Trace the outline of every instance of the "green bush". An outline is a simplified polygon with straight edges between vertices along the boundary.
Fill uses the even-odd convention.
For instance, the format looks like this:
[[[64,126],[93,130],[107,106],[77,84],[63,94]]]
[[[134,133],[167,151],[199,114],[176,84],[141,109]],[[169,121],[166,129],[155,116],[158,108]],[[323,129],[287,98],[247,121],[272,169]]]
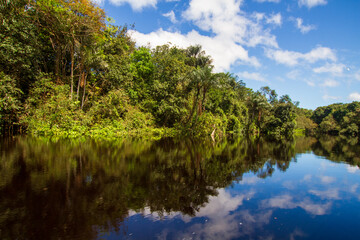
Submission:
[[[98,123],[105,119],[111,120],[115,120],[124,119],[126,115],[127,110],[129,103],[129,99],[126,93],[121,89],[110,91],[110,92],[104,96],[100,98],[100,100],[94,103],[92,107],[89,109],[88,114],[92,119],[93,123]]]
[[[85,134],[88,128],[89,120],[79,107],[79,102],[71,100],[69,96],[69,85],[55,85],[50,77],[41,77],[34,85],[25,104],[25,110],[21,120],[27,127],[29,133],[36,135],[70,137],[77,137]]]
[[[11,127],[18,122],[18,118],[21,110],[21,104],[19,100],[20,95],[22,94],[21,90],[16,87],[15,80],[10,77],[2,72],[0,72],[0,132],[6,130],[1,128]]]

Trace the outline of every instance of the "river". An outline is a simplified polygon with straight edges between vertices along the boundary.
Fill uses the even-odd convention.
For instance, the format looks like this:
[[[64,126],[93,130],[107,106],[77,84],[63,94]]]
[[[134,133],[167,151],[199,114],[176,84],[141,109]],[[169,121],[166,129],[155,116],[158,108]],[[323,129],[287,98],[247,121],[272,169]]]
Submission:
[[[156,141],[128,140],[112,142],[89,140],[56,140],[26,137],[1,138],[0,146],[0,239],[223,239],[357,239],[360,235],[360,146],[357,138],[349,139],[326,137],[320,139],[299,137],[293,141],[271,142],[261,139],[237,139],[217,143],[187,139],[164,139]]]

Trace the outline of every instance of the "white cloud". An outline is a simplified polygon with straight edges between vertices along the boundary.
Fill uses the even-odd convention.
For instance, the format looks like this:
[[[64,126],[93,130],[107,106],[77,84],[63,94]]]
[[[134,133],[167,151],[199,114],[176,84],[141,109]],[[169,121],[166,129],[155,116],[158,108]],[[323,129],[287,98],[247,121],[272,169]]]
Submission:
[[[260,23],[252,21],[240,8],[243,0],[191,0],[188,9],[183,14],[183,16],[186,20],[191,21],[202,30],[210,32],[239,44],[252,47],[259,45],[269,46],[277,48],[278,46],[275,36],[270,33],[270,30],[264,29]]]
[[[261,82],[267,82],[267,80],[259,73],[250,73],[246,71],[245,72],[241,72],[237,74],[240,79],[253,80]]]
[[[256,12],[252,14],[252,17],[258,22],[264,19],[265,17],[265,13],[260,13]]]
[[[335,54],[333,50],[329,48],[323,47],[318,47],[312,50],[308,53],[303,56],[303,58],[307,61],[311,63],[313,63],[320,60],[329,60],[336,61],[337,59]]]
[[[143,8],[148,7],[153,7],[155,8],[158,1],[159,0],[110,0],[111,3],[118,6],[123,5],[127,3],[129,4],[134,11],[141,11]]]
[[[314,195],[319,197],[323,199],[340,199],[339,194],[339,190],[337,189],[329,189],[327,190],[322,191],[318,190],[309,190],[309,193],[314,194]]]
[[[244,194],[233,196],[228,192],[225,191],[225,189],[219,189],[218,192],[219,194],[216,196],[210,196],[209,198],[209,202],[207,205],[200,209],[196,216],[199,217],[205,216],[214,219],[219,219],[221,217],[228,215],[229,212],[236,210],[239,206],[243,204],[244,199],[249,197],[253,197],[255,193],[254,192],[250,192],[246,194]]]
[[[266,51],[268,57],[278,62],[291,66],[297,65],[301,62],[313,63],[322,60],[336,61],[336,57],[334,51],[329,48],[318,46],[307,53],[303,53],[292,51],[280,50],[275,35],[271,33],[271,29],[268,24],[282,25],[282,17],[280,13],[269,15],[262,13],[255,13],[249,14],[241,10],[244,0],[190,0],[187,8],[181,13],[182,21],[188,21],[206,33],[201,35],[198,31],[194,29],[189,32],[171,31],[166,31],[161,28],[153,32],[146,34],[141,33],[137,31],[130,31],[135,41],[140,45],[149,45],[153,47],[164,44],[170,43],[183,48],[193,45],[198,44],[202,45],[207,54],[211,56],[215,67],[215,71],[229,71],[234,64],[242,64],[259,67],[260,63],[255,56],[250,56],[248,48],[262,46],[268,49],[272,49]],[[128,0],[109,0],[113,3],[120,4],[129,3],[135,10],[140,10],[146,7],[156,7],[158,0],[142,0],[138,1]],[[177,21],[174,11],[171,11],[163,15],[169,18],[173,23]],[[263,79],[256,77],[258,81]]]
[[[351,166],[349,165],[346,167],[348,172],[351,173],[356,173],[359,169],[359,167],[357,166]],[[360,98],[360,93],[359,95],[359,100]]]
[[[326,79],[321,85],[321,86],[326,87],[335,87],[339,85],[339,82],[335,81],[337,80],[330,79]]]
[[[269,17],[267,17],[266,22],[269,24],[274,24],[280,26],[282,23],[282,17],[280,13],[276,13],[278,14],[273,14]]]
[[[248,184],[250,185],[258,183],[260,180],[261,179],[255,176],[251,176],[253,177],[244,177],[240,182],[240,184]]]
[[[342,74],[345,68],[345,65],[343,64],[334,64],[336,63],[331,64],[327,63],[327,64],[321,67],[315,68],[312,70],[316,73],[330,73],[335,75],[339,75]]]
[[[309,8],[309,9],[316,6],[322,5],[326,5],[327,3],[327,1],[325,0],[298,0],[299,7],[300,6],[305,6]]]
[[[331,100],[338,100],[341,98],[337,96],[332,96],[325,94],[325,96],[324,94],[322,98],[326,101]]]
[[[182,213],[180,212],[163,212],[159,214],[159,212],[155,212],[149,207],[145,207],[145,208],[137,210],[130,210],[128,211],[128,215],[129,217],[137,215],[137,214],[141,214],[142,216],[146,216],[146,218],[149,218],[155,220],[160,220],[164,218],[165,217],[168,219],[174,218],[180,215]]]
[[[172,23],[176,23],[177,22],[174,11],[170,11],[170,12],[163,14],[163,16],[169,18]]]
[[[290,66],[294,66],[298,64],[300,60],[302,60],[309,63],[313,63],[318,61],[321,60],[327,60],[336,61],[336,56],[333,50],[329,48],[319,46],[319,47],[316,48],[307,53],[302,53],[293,51],[281,50],[277,50],[269,49],[265,51],[266,56],[271,59],[275,60],[276,62]]]
[[[218,36],[212,37],[200,35],[197,31],[193,30],[185,35],[184,35],[179,32],[170,32],[160,29],[155,32],[145,34],[135,31],[129,31],[130,35],[136,40],[139,45],[145,45],[149,44],[153,47],[169,43],[169,42],[177,46],[185,48],[191,45],[197,44],[201,44],[208,55],[209,55],[214,59],[213,63],[215,67],[215,71],[224,71],[230,69],[230,66],[236,62],[238,63],[247,64],[254,66],[259,66],[260,64],[255,57],[249,57],[248,53],[243,47],[228,39]]]
[[[215,71],[228,71],[233,64],[244,64],[258,67],[260,64],[256,57],[249,56],[247,47],[255,47],[260,45],[277,49],[278,46],[275,35],[271,34],[270,29],[264,28],[266,21],[272,24],[281,24],[281,15],[277,14],[268,16],[262,13],[256,14],[247,14],[240,9],[244,0],[190,0],[188,8],[182,14],[183,20],[191,22],[202,30],[208,33],[202,36],[198,31],[194,30],[186,33],[165,31],[162,29],[146,34],[135,31],[129,31],[140,46],[149,44],[153,47],[167,43],[171,43],[180,47],[187,47],[191,45],[198,44],[202,45],[204,50],[214,59]],[[170,12],[165,15],[171,19],[174,14]]]
[[[254,0],[257,2],[264,3],[265,2],[269,2],[278,3],[282,0]]]
[[[299,60],[303,55],[303,54],[296,52],[284,50],[267,50],[266,52],[266,56],[271,59],[275,60],[276,62],[291,66],[297,65]]]
[[[351,193],[356,193],[357,189],[359,185],[360,184],[355,184],[351,186],[349,190]],[[351,173],[353,172],[348,172]]]
[[[350,94],[348,98],[352,101],[360,101],[360,93],[356,92],[354,92]]]
[[[249,192],[245,194],[237,195],[233,196],[228,192],[223,189],[218,189],[218,196],[209,196],[209,202],[196,213],[196,217],[205,217],[208,219],[203,223],[199,223],[192,225],[188,228],[184,229],[180,232],[173,235],[173,238],[178,239],[191,239],[195,237],[197,239],[231,239],[238,238],[239,234],[238,227],[239,229],[238,217],[234,214],[229,214],[239,208],[243,203],[244,199],[250,198],[254,196],[255,192]],[[186,216],[182,218],[186,222],[192,219],[188,220]]]
[[[307,33],[312,30],[316,29],[317,28],[313,25],[303,25],[303,19],[299,18],[296,18],[295,20],[296,26],[303,34]]]
[[[303,209],[309,213],[315,215],[324,215],[329,211],[331,207],[331,203],[319,204],[314,203],[309,199],[305,199],[301,201],[298,202],[293,199],[293,197],[287,194],[285,194],[266,200],[265,199],[262,203],[264,207],[269,207],[274,208],[276,207],[282,209],[293,209],[299,207]]]

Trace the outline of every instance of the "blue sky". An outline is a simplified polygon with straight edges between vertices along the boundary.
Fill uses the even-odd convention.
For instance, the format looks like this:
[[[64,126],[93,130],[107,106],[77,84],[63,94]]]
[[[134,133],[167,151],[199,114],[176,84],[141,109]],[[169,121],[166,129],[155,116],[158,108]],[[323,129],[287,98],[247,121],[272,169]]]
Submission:
[[[288,94],[294,101],[300,101],[300,107],[312,109],[337,102],[344,102],[360,101],[360,0],[189,0],[185,1],[169,0],[93,0],[106,10],[107,15],[114,19],[117,25],[135,24],[135,29],[130,32],[131,36],[139,45],[154,46],[169,43],[181,47],[186,47],[192,44],[201,44],[206,52],[214,58],[215,71],[221,71],[233,73],[245,82],[246,86],[256,90],[265,85],[276,90],[279,95]]]

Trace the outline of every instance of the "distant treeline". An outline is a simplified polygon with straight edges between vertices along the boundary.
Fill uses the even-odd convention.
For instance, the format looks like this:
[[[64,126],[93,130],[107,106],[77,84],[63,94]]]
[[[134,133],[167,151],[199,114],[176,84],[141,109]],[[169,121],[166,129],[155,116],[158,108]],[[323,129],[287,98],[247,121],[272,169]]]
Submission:
[[[292,101],[288,95],[278,97],[275,91],[266,86],[256,92],[246,87],[244,82],[230,73],[214,73],[211,56],[207,55],[198,44],[185,49],[169,45],[158,46],[153,49],[138,47],[128,34],[128,26],[114,26],[102,10],[89,0],[12,0],[0,2],[0,127],[2,133],[24,131],[36,135],[67,137],[90,136],[113,138],[129,136],[156,137],[178,135],[187,135],[195,137],[211,136],[218,138],[227,135],[263,135],[279,139],[293,136],[295,130],[300,129],[302,133],[324,132],[334,134],[359,135],[360,104],[356,102],[349,104],[338,104],[319,108],[314,111],[298,108],[298,103]]]

